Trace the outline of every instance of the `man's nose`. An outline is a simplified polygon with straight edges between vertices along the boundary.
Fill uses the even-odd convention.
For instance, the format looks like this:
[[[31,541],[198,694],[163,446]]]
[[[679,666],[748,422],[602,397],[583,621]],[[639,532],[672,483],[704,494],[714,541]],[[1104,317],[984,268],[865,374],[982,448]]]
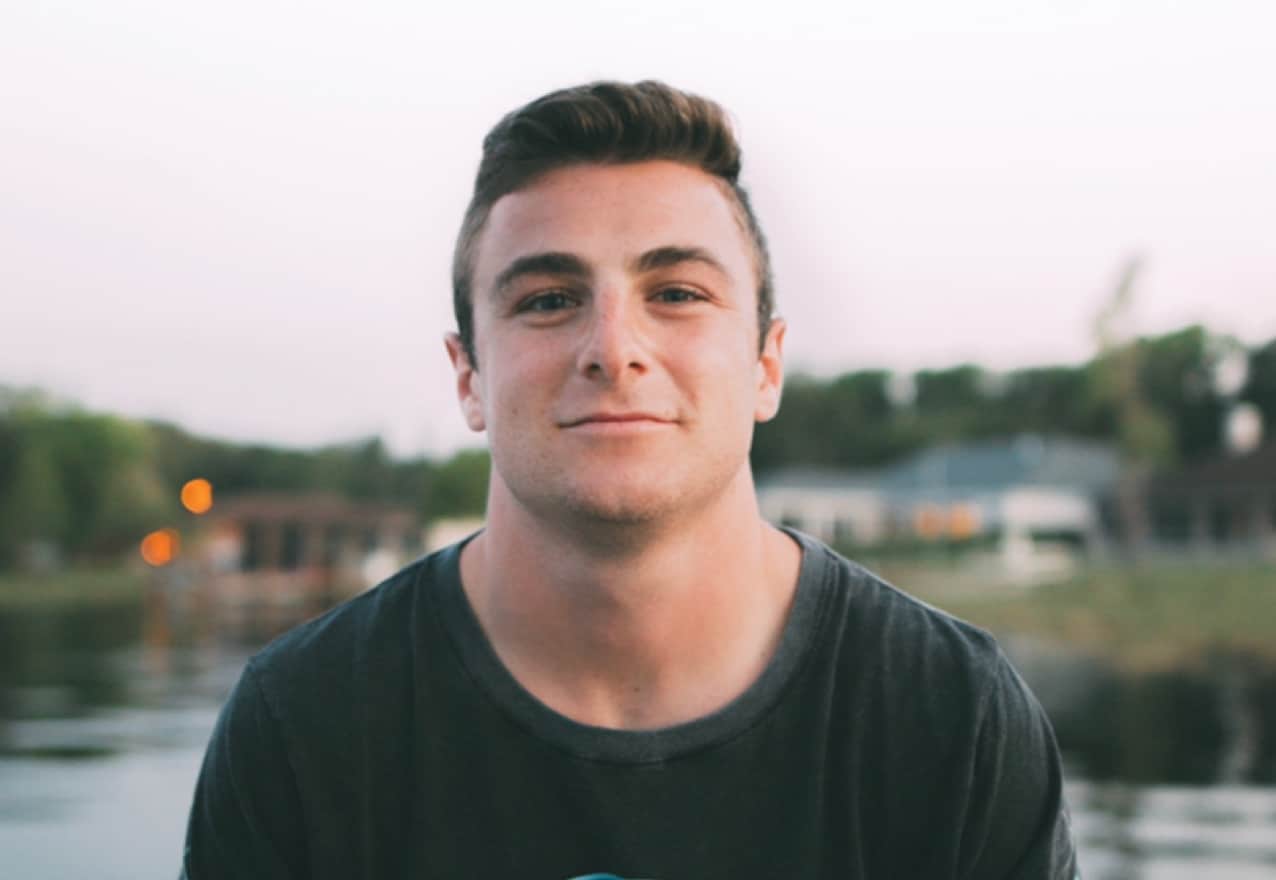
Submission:
[[[612,382],[621,381],[629,375],[640,375],[647,371],[648,358],[639,323],[641,318],[632,300],[619,291],[600,291],[594,298],[587,333],[580,352],[578,367],[587,377]]]

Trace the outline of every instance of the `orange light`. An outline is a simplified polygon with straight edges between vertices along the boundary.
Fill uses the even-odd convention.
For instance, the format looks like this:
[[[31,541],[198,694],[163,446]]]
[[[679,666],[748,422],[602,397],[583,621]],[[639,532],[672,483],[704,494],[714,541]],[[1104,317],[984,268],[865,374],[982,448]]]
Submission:
[[[189,511],[197,515],[203,514],[210,510],[213,504],[212,486],[207,479],[197,478],[188,481],[182,487],[180,496],[182,505]]]
[[[963,504],[953,505],[949,511],[948,528],[950,537],[961,540],[968,539],[974,536],[980,530],[980,519],[978,510],[971,505]]]
[[[180,539],[178,533],[173,529],[162,529],[147,534],[142,540],[140,547],[141,554],[145,562],[152,566],[159,567],[169,564],[177,557],[180,545]]]

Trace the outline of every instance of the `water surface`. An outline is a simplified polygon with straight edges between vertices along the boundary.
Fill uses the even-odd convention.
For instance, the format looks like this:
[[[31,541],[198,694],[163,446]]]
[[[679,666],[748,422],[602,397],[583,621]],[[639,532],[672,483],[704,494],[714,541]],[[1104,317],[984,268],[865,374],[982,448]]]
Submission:
[[[0,877],[143,880],[176,876],[194,781],[218,709],[250,653],[272,632],[208,633],[174,626],[171,616],[137,604],[103,608],[0,612],[0,854]],[[1227,658],[1179,670],[1133,677],[1091,660],[1008,640],[1010,652],[1052,716],[1068,763],[1068,790],[1084,874],[1092,880],[1276,879],[1276,671],[1243,658]]]

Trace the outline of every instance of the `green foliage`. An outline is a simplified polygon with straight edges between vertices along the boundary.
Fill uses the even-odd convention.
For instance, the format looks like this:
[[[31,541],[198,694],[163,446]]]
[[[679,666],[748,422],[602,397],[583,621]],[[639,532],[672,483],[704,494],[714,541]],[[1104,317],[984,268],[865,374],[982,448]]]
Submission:
[[[997,410],[1001,434],[1022,431],[1050,432],[1060,430],[1059,425],[1067,425],[1070,433],[1085,436],[1106,436],[1111,432],[1110,413],[1096,397],[1093,388],[1093,375],[1090,367],[1049,366],[1016,371],[1008,374]]]
[[[1026,432],[1055,433],[1116,443],[1131,461],[1154,468],[1213,455],[1221,451],[1221,422],[1228,403],[1211,386],[1213,338],[1197,325],[1173,333],[1112,346],[1086,365],[1033,367],[996,376],[969,364],[941,370],[923,370],[912,376],[916,397],[909,406],[890,402],[891,374],[881,371],[860,371],[825,380],[797,374],[788,383],[778,417],[756,429],[751,459],[758,473],[793,465],[867,469],[907,455],[924,446]],[[1276,424],[1276,341],[1251,353],[1249,383],[1240,396],[1259,405],[1269,426]]]
[[[17,397],[8,395],[6,408],[0,411],[0,537],[0,565],[12,566],[21,562],[23,554],[36,543],[54,546],[67,556],[90,558],[114,554],[171,513],[174,503],[163,490],[151,456],[150,438],[145,426],[118,418],[58,406],[32,395]]]
[[[430,476],[430,486],[429,495],[432,517],[465,516],[481,516],[485,508],[490,468],[490,457],[486,449],[471,449],[458,452],[445,462],[435,467]]]
[[[981,389],[983,373],[981,369],[973,365],[962,365],[942,370],[922,370],[915,374],[916,398],[914,404],[919,414],[923,416],[954,413],[966,414],[976,410],[985,397]]]
[[[330,492],[354,499],[399,504],[417,510],[425,520],[442,516],[481,515],[486,501],[488,458],[486,450],[465,450],[440,463],[423,457],[399,461],[393,460],[379,438],[373,437],[311,451],[283,449],[261,445],[242,446],[227,442],[194,437],[171,425],[156,423],[149,426],[157,439],[157,462],[165,484],[176,487],[196,475],[209,480],[219,495],[253,492],[288,492],[317,491]]]
[[[15,565],[22,549],[34,542],[60,543],[67,532],[69,502],[51,450],[32,442],[14,424],[5,424],[2,429],[4,434],[3,473],[3,492],[0,496],[0,565]]]
[[[391,458],[380,438],[374,437],[312,450],[285,449],[257,444],[244,446],[229,442],[194,437],[171,425],[153,422],[148,426],[155,440],[157,468],[166,485],[177,487],[196,476],[210,480],[218,494],[319,491],[336,493],[353,499],[398,503],[419,507],[427,490],[430,465],[424,458],[398,463]]]
[[[1220,429],[1226,403],[1214,391],[1211,379],[1212,366],[1209,333],[1199,325],[1159,337],[1140,339],[1138,343],[1138,383],[1149,406],[1164,416],[1163,443],[1170,447],[1171,459],[1188,460],[1219,450]]]
[[[900,454],[919,447],[924,439],[910,415],[893,407],[887,390],[890,374],[884,371],[863,371],[842,375],[827,383],[798,373],[787,381],[779,414],[772,421],[756,426],[751,456],[754,468],[761,471],[794,464],[850,468],[881,464]]]
[[[1247,381],[1240,394],[1240,399],[1251,403],[1258,407],[1261,412],[1268,437],[1276,435],[1276,340],[1273,340],[1251,352],[1249,360],[1249,373]]]

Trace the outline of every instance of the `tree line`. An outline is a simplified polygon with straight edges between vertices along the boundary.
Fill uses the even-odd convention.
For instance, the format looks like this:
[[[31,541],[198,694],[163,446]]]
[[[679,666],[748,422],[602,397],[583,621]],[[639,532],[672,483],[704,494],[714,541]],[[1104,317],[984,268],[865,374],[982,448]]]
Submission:
[[[1239,389],[1221,390],[1215,376],[1221,357],[1239,346],[1195,326],[1162,336],[1141,338],[1075,366],[1044,366],[996,374],[970,364],[903,375],[864,369],[828,379],[799,375],[789,378],[778,417],[757,428],[751,458],[757,473],[794,465],[865,469],[887,463],[930,445],[1024,432],[1058,433],[1114,442],[1127,454],[1153,466],[1170,466],[1220,453],[1224,412],[1238,400],[1254,404],[1268,427],[1276,426],[1276,340],[1242,352],[1248,375]],[[84,411],[35,391],[0,389],[0,568],[23,566],[42,553],[73,561],[107,559],[134,548],[140,535],[178,516],[178,486],[196,475],[210,480],[220,495],[251,491],[329,491],[354,499],[399,504],[419,511],[423,519],[482,513],[487,486],[488,458],[485,450],[465,450],[444,458],[394,459],[377,437],[311,450],[235,443],[192,435],[175,425]]]
[[[1168,334],[1141,338],[1075,366],[1041,366],[994,374],[970,363],[939,370],[922,370],[907,378],[880,370],[863,370],[828,379],[797,375],[787,381],[779,416],[756,429],[751,461],[758,472],[796,464],[848,468],[875,467],[934,444],[1028,432],[1062,434],[1111,442],[1152,467],[1169,467],[1218,454],[1223,450],[1223,420],[1230,407],[1242,401],[1256,406],[1269,430],[1276,430],[1276,339],[1247,351],[1233,340],[1212,335],[1199,325]],[[1229,393],[1218,388],[1217,373],[1224,358],[1241,355],[1247,374],[1242,386]]]

